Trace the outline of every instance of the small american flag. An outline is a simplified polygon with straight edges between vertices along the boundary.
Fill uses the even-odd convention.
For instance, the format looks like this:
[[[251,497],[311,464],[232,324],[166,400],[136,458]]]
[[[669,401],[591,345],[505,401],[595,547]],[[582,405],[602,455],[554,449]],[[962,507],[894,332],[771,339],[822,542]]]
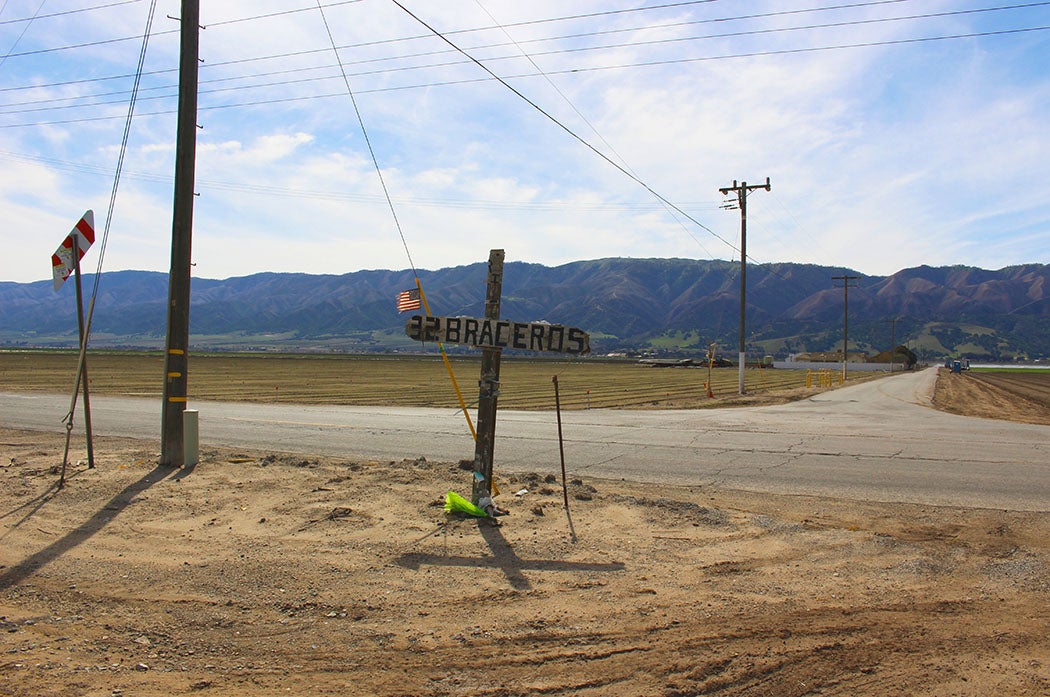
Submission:
[[[411,289],[399,293],[396,297],[396,305],[398,313],[409,311],[418,310],[421,308],[421,298],[419,289]]]

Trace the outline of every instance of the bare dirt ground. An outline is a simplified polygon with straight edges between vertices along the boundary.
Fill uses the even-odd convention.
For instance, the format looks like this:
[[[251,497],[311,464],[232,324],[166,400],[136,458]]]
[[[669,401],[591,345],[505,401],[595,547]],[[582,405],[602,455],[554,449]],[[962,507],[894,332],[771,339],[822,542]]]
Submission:
[[[556,463],[537,463],[535,475],[500,479],[503,524],[446,518],[440,504],[449,487],[469,495],[469,473],[454,464],[421,461],[355,462],[213,448],[188,472],[156,467],[157,444],[114,438],[96,440],[96,469],[86,469],[82,438],[75,438],[66,487],[56,489],[64,437],[0,428],[0,695],[482,695],[1044,695],[1050,693],[1050,518],[1047,514],[874,503],[584,479],[569,484],[571,521],[566,515]]]

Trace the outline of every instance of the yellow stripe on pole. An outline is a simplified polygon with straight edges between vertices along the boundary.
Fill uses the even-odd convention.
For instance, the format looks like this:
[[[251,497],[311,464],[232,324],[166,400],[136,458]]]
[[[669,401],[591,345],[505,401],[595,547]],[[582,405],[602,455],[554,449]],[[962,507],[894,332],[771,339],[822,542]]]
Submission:
[[[170,372],[166,374],[168,378],[178,378],[182,376],[182,372]]]
[[[174,403],[186,403],[189,399],[186,397],[169,397],[167,401]]]
[[[168,349],[168,353],[172,355],[184,355],[185,351],[181,349]]]
[[[474,440],[477,441],[477,433],[469,414],[468,409],[450,363],[442,342],[438,342],[438,346],[446,368],[448,372],[462,411],[466,419],[470,431]],[[418,275],[415,280],[426,313],[429,317],[431,314],[429,306]]]

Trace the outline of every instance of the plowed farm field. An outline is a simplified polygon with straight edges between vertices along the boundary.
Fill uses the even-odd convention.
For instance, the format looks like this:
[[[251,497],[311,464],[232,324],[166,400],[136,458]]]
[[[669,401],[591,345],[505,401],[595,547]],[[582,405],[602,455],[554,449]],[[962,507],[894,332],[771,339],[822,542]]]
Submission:
[[[1050,370],[972,370],[956,375],[942,369],[938,380],[934,403],[938,408],[952,413],[1050,425]]]
[[[189,394],[191,400],[320,404],[414,406],[453,408],[458,404],[453,382],[440,356],[265,354],[197,354],[190,357]],[[737,368],[715,368],[711,373],[709,398],[707,368],[694,367],[655,367],[634,361],[582,360],[542,360],[513,357],[502,360],[499,406],[508,409],[554,409],[553,377],[558,375],[562,408],[698,408],[740,403],[784,401],[819,392],[820,377],[814,373],[807,388],[807,371],[748,368],[745,373],[746,396],[739,396]],[[160,353],[105,352],[89,354],[87,364],[92,394],[160,397],[163,390],[164,360]],[[72,391],[78,356],[74,352],[0,351],[0,389],[55,392]],[[477,400],[481,358],[456,356],[451,359],[452,372],[467,404]],[[859,374],[850,380],[870,379],[871,374]]]

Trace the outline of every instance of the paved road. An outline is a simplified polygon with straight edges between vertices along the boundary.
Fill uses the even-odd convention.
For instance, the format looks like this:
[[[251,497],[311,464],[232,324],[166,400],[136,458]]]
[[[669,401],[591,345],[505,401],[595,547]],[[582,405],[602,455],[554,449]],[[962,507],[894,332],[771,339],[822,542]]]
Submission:
[[[827,495],[877,501],[897,501],[1024,510],[1050,511],[1050,427],[955,416],[928,408],[935,371],[905,374],[826,392],[801,402],[768,407],[685,411],[676,410],[642,411],[592,410],[563,413],[566,460],[571,474],[685,485],[713,485],[763,492]],[[473,457],[473,443],[462,415],[452,410],[367,407],[290,406],[200,402],[190,406],[200,409],[201,443],[358,459],[398,460],[423,456],[431,460],[455,461]],[[495,471],[559,471],[556,418],[553,413],[499,411],[495,455]],[[160,400],[92,397],[93,425],[97,434],[160,439]],[[0,425],[60,431],[69,397],[0,392]]]

